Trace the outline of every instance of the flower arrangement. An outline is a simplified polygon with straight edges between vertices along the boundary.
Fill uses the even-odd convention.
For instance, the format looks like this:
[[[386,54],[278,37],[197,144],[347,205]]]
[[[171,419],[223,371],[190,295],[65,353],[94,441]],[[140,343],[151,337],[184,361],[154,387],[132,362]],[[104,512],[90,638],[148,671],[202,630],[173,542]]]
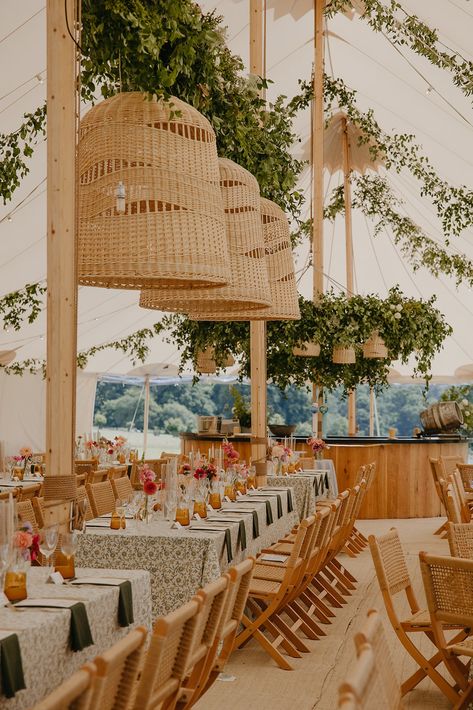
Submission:
[[[143,487],[143,491],[147,496],[154,495],[158,490],[158,485],[155,481],[156,477],[156,473],[147,465],[149,464],[144,464],[141,469],[139,475],[140,482]]]
[[[22,466],[25,470],[28,463],[31,459],[33,454],[31,447],[24,446],[19,450],[19,454],[14,456],[13,457],[14,464],[17,466]]]
[[[186,476],[188,476],[191,474],[192,470],[190,463],[185,462],[183,463],[182,463],[178,470],[178,474]]]
[[[288,447],[278,443],[272,446],[271,451],[271,457],[279,459],[283,463],[288,462],[293,454],[293,451]]]
[[[193,474],[195,479],[199,480],[198,481],[207,479],[210,483],[217,475],[217,470],[215,466],[211,463],[204,463],[198,467]]]
[[[329,448],[327,444],[321,438],[310,437],[307,441],[308,445],[312,448],[314,455],[321,453],[324,450]]]
[[[224,465],[225,467],[233,465],[237,462],[239,458],[239,454],[234,447],[233,444],[225,440],[222,446],[223,451],[224,455]]]
[[[25,560],[29,558],[32,562],[37,560],[39,553],[39,535],[33,533],[31,522],[25,521],[19,530],[14,533],[13,540],[13,544],[15,548],[17,548],[21,555]]]

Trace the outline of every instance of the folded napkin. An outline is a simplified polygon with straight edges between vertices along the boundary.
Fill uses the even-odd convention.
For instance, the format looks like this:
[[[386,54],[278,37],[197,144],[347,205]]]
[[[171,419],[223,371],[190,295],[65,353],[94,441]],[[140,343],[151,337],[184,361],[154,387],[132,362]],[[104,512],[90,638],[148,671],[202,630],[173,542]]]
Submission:
[[[272,524],[273,524],[273,517],[272,513],[271,502],[268,500],[265,501],[266,509],[266,518],[267,524],[268,526]]]
[[[231,533],[229,528],[211,528],[211,525],[206,526],[204,525],[196,526],[194,525],[187,529],[191,532],[194,530],[199,531],[203,531],[224,532],[225,536],[225,540],[224,543],[226,548],[227,556],[228,563],[231,563],[233,559],[232,548]]]
[[[266,496],[278,498],[277,499],[277,509],[278,519],[280,519],[283,515],[282,501],[282,497],[280,492],[272,491],[267,490],[269,491],[263,491]],[[272,516],[272,511],[271,513],[271,518]],[[268,503],[268,501],[265,502]],[[267,523],[270,524],[272,523]]]
[[[134,622],[132,588],[130,580],[123,580],[106,577],[102,578],[98,577],[84,577],[72,581],[72,585],[79,585],[84,584],[98,586],[116,586],[119,588],[118,611],[118,622],[121,627],[126,627]]]
[[[287,501],[288,513],[293,512],[294,508],[293,505],[292,492],[290,488],[288,488],[286,492],[287,494]]]
[[[68,609],[71,611],[70,634],[70,643],[72,651],[80,651],[89,646],[94,644],[89,624],[86,608],[83,602],[72,602],[66,599],[42,599],[27,599],[14,605],[20,608],[49,608]]]
[[[0,639],[0,668],[1,684],[4,695],[8,698],[14,697],[15,693],[25,688],[21,655],[18,637],[17,634],[10,634]]]
[[[244,520],[240,520],[239,523],[239,527],[238,542],[240,543],[240,547],[243,552],[245,550],[247,546],[246,529]]]

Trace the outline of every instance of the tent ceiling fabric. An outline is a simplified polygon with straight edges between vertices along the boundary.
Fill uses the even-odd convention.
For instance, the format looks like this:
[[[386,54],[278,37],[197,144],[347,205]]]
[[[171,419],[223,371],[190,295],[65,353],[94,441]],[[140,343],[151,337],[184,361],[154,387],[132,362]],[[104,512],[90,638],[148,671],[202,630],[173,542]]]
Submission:
[[[380,124],[390,132],[414,133],[442,177],[454,184],[471,183],[473,155],[472,125],[459,116],[456,109],[473,123],[470,101],[453,84],[450,74],[434,67],[402,45],[398,52],[382,34],[375,33],[353,12],[350,18],[340,15],[329,21],[326,37],[326,71],[342,78],[349,87],[357,90],[361,109],[373,108]],[[470,375],[473,361],[471,289],[463,285],[457,290],[451,278],[436,279],[422,268],[415,275],[400,255],[389,232],[373,238],[374,225],[355,211],[353,221],[356,290],[361,293],[377,292],[382,295],[397,282],[406,294],[426,298],[436,293],[439,307],[455,331],[434,363],[434,376],[456,376],[458,372]],[[41,105],[45,97],[45,84],[34,77],[44,74],[46,64],[45,31],[46,12],[36,0],[0,2],[0,64],[8,68],[0,78],[0,132],[16,130],[23,114]],[[0,208],[0,296],[46,277],[46,153],[44,140],[36,149],[29,172],[9,205]],[[267,0],[267,73],[272,82],[267,93],[269,100],[281,93],[289,97],[298,92],[298,78],[309,79],[313,60],[312,38],[313,34],[312,0]],[[138,293],[81,288],[79,294],[79,350],[123,337],[160,319],[161,313],[144,311],[138,307]],[[441,41],[471,59],[471,37],[473,33],[473,8],[462,0],[402,0],[403,7],[438,29]],[[389,176],[390,185],[404,201],[403,209],[434,239],[443,242],[440,224],[430,203],[421,196],[415,179],[405,173]],[[248,0],[201,0],[203,10],[215,10],[225,18],[229,47],[248,63]],[[1,331],[0,350],[16,350],[18,359],[45,355],[45,314],[17,333]],[[337,220],[335,225],[325,224],[325,260],[326,286],[345,285],[343,222]],[[99,353],[88,363],[87,371],[105,373],[127,373],[133,366],[120,352],[112,350]],[[152,340],[149,362],[177,364],[178,354],[175,348],[157,337]],[[307,297],[311,297],[311,269],[304,271],[308,256],[307,244],[298,249],[296,266],[300,276],[299,290]],[[310,138],[310,110],[298,117],[295,127],[302,141],[293,148],[298,157]],[[470,229],[453,241],[450,248],[473,258],[473,233]],[[307,169],[302,175],[300,187],[310,198],[310,176]],[[335,187],[342,180],[340,171],[326,178],[326,189]],[[401,375],[409,374],[409,366],[394,365]],[[12,222],[6,219],[13,210]]]

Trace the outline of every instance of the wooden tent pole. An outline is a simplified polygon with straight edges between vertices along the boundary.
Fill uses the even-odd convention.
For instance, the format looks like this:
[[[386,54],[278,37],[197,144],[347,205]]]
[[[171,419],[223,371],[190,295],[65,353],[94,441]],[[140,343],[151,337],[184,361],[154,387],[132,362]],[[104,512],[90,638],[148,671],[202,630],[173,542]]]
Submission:
[[[352,221],[351,186],[350,179],[351,168],[350,161],[350,148],[346,116],[342,118],[343,142],[344,189],[345,225],[346,269],[346,292],[348,297],[354,294],[354,273],[353,254]],[[356,390],[350,390],[348,397],[348,436],[356,436]]]
[[[369,410],[369,436],[374,437],[374,419],[375,401],[375,397],[374,388],[370,387]]]
[[[267,344],[266,321],[250,321],[250,349],[251,411],[251,429],[256,442],[251,445],[251,455],[253,463],[260,463],[266,461],[267,413],[267,369],[266,356]],[[261,77],[265,77],[265,46],[264,42],[265,12],[265,0],[250,0],[250,73]]]
[[[324,160],[324,98],[323,94],[324,82],[324,42],[323,19],[325,0],[314,0],[314,60],[313,85],[314,101],[312,115],[312,154],[311,158],[313,175],[312,210],[312,247],[313,269],[313,299],[315,303],[324,289],[324,236],[323,232],[324,220],[323,216],[324,204],[324,184],[323,180]],[[312,390],[313,403],[320,408],[323,401],[323,391],[321,383],[314,383]],[[314,436],[323,435],[323,419],[318,408],[313,424]]]
[[[146,458],[147,447],[148,441],[149,417],[150,393],[150,377],[148,373],[145,377],[145,381],[144,385],[145,389],[144,408],[143,435],[143,458]]]
[[[77,328],[77,290],[75,242],[76,229],[75,187],[77,51],[70,33],[75,34],[76,6],[75,0],[47,0],[47,110],[48,130],[47,153],[47,328],[46,475],[44,485],[45,499],[57,501],[75,498],[75,478],[73,464],[75,440],[75,419]]]

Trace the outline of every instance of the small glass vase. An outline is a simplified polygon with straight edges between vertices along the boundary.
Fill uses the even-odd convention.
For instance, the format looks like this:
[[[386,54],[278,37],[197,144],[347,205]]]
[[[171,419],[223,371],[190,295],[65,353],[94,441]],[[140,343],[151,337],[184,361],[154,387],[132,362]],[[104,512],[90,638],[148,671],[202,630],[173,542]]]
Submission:
[[[144,498],[141,506],[138,511],[137,516],[138,520],[146,523],[150,523],[152,516],[152,512],[151,508],[149,504],[149,496],[146,494],[144,494]]]
[[[31,564],[28,550],[14,550],[12,557],[11,563],[6,571],[4,585],[4,593],[10,602],[16,602],[21,601],[27,598],[27,572]]]

